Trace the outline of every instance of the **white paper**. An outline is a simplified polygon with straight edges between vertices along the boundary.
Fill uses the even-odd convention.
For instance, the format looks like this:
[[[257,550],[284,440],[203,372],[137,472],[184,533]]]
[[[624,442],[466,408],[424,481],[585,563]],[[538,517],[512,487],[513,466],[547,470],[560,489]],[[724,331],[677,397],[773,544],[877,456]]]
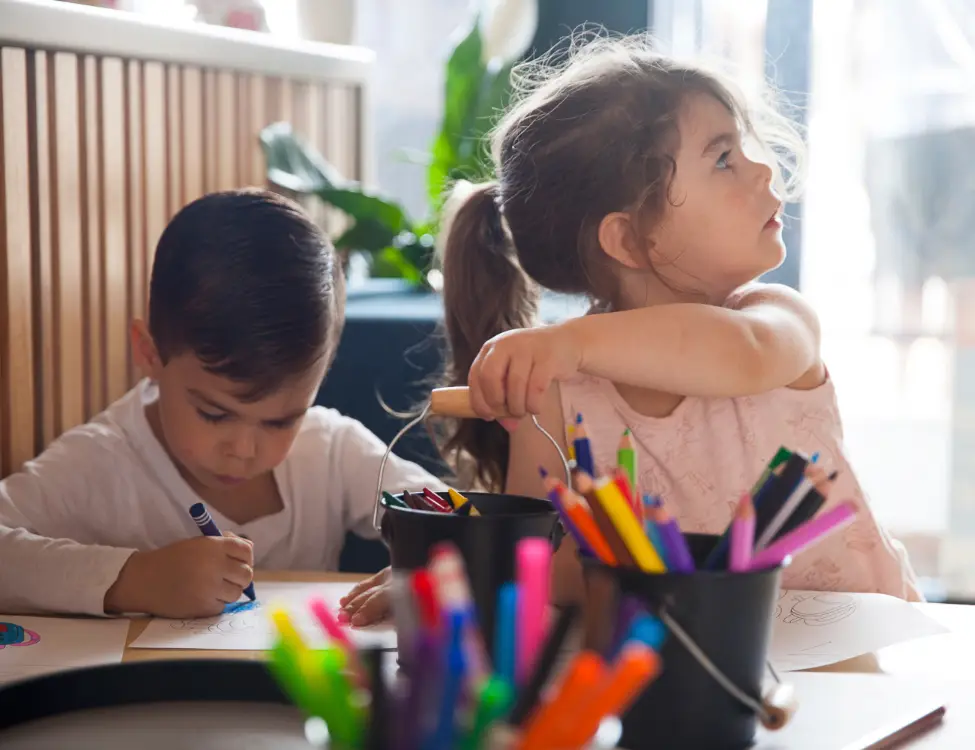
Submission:
[[[781,671],[794,671],[824,666],[875,651],[907,640],[947,632],[946,628],[920,611],[910,603],[888,595],[782,590],[775,611],[770,658],[774,667]]]
[[[0,615],[0,683],[71,668],[121,662],[130,620],[78,619]]]
[[[265,582],[254,584],[259,599],[252,605],[241,601],[239,611],[208,618],[185,620],[154,619],[130,646],[134,648],[231,650],[265,650],[271,648],[277,633],[269,618],[268,607],[281,605],[289,614],[308,644],[313,647],[329,646],[329,639],[308,609],[308,600],[313,597],[322,597],[334,612],[338,613],[338,601],[353,587],[353,583],[295,583]],[[370,627],[346,629],[351,641],[359,647],[376,647],[396,649],[396,631],[390,622]]]

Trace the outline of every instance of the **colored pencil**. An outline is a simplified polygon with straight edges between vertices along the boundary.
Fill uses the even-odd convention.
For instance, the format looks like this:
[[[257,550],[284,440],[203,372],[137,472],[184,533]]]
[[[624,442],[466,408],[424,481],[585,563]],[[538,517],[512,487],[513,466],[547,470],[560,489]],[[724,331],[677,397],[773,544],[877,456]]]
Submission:
[[[825,482],[821,482],[814,486],[807,494],[791,517],[787,520],[772,541],[776,541],[783,536],[791,532],[817,515],[825,504],[826,500],[832,489],[839,471],[834,471],[827,477]]]
[[[461,511],[465,506],[470,505],[470,508],[464,513],[468,513],[472,516],[476,516],[480,515],[476,508],[473,505],[466,497],[452,488],[448,488],[448,495],[450,503],[453,507],[455,512]]]
[[[748,570],[759,570],[781,565],[785,559],[795,555],[829,535],[852,523],[855,518],[857,510],[854,502],[846,501],[810,521],[753,556]]]
[[[824,483],[827,477],[826,472],[820,467],[810,462],[806,467],[803,478],[792,492],[788,496],[760,534],[754,544],[755,550],[759,551],[763,549],[777,536],[784,525],[794,514],[809,492],[813,490],[817,483]]]
[[[450,512],[452,508],[448,501],[428,488],[424,487],[422,491],[424,497],[428,504],[432,505],[438,510],[442,512]]]
[[[560,486],[557,491],[560,495],[562,505],[571,523],[583,538],[594,556],[607,565],[617,565],[618,561],[610,545],[600,530],[594,517],[584,505],[584,500],[573,491],[567,488],[560,482]]]
[[[564,485],[557,479],[548,474],[544,467],[539,467],[546,495],[557,511],[563,526],[575,542],[578,549],[582,554],[596,556],[595,551],[578,526],[577,522],[571,519],[563,502],[562,489]]]
[[[695,571],[695,564],[683,534],[676,520],[669,513],[662,502],[652,510],[653,515],[651,519],[654,523],[660,537],[661,545],[666,551],[666,558],[668,562],[668,569],[679,573],[691,573]]]
[[[617,452],[617,458],[618,466],[625,471],[634,494],[637,492],[637,458],[631,435],[631,431],[628,427],[624,431],[619,444]]]
[[[626,567],[634,567],[636,563],[626,544],[620,536],[612,521],[595,495],[593,478],[585,472],[577,469],[573,476],[575,488],[586,500],[593,518],[599,530],[606,541],[619,565]]]
[[[582,415],[580,412],[576,417],[573,440],[577,467],[591,476],[596,475],[594,462],[591,445],[585,426]]]
[[[594,484],[594,490],[597,501],[606,513],[639,568],[645,572],[660,573],[665,572],[666,568],[658,553],[647,538],[631,508],[614,482],[604,478]]]
[[[755,525],[755,516],[751,497],[748,493],[744,493],[737,508],[732,523],[729,562],[729,570],[736,572],[742,572],[747,570],[753,549]]]
[[[572,462],[576,462],[576,457],[574,441],[574,424],[571,423],[566,426],[566,435],[567,457],[568,461]]]

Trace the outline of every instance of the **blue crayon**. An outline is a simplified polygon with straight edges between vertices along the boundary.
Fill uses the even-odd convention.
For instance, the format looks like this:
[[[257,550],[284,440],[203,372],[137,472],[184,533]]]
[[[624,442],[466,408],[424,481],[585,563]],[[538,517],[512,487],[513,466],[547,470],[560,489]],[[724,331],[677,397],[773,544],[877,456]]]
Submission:
[[[203,503],[195,503],[190,507],[189,512],[193,520],[200,529],[204,536],[217,537],[223,536],[222,533],[216,525]],[[256,598],[256,593],[252,582],[242,592],[253,602]]]

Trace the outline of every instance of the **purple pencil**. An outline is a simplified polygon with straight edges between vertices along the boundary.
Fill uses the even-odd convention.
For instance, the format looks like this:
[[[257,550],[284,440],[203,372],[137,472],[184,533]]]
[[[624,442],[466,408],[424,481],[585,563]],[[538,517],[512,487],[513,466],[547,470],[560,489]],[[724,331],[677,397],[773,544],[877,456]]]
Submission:
[[[668,568],[671,572],[690,573],[695,571],[695,565],[684,537],[676,520],[668,512],[662,502],[651,509],[651,517],[657,528],[661,542],[664,547],[663,556],[667,561]]]
[[[562,484],[549,474],[544,468],[540,466],[539,470],[547,493],[547,497],[558,513],[563,526],[574,540],[578,548],[582,553],[591,557],[595,557],[595,553],[566,513],[561,497]]]
[[[779,566],[787,558],[795,555],[829,535],[851,523],[854,519],[857,511],[855,504],[851,501],[845,501],[828,511],[804,524],[767,547],[752,558],[748,570],[756,570]]]

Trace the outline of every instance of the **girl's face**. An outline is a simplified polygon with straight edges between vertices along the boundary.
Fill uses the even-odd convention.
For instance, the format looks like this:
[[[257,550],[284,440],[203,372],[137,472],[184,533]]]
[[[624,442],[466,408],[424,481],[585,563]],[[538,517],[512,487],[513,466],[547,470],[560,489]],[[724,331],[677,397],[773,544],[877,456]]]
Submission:
[[[771,187],[772,171],[766,163],[750,159],[744,152],[738,124],[726,107],[715,98],[702,94],[689,97],[678,121],[680,144],[676,157],[676,169],[665,214],[652,233],[651,259],[656,272],[669,286],[705,295],[710,299],[721,301],[733,290],[781,264],[785,255],[780,222],[782,202]]]

